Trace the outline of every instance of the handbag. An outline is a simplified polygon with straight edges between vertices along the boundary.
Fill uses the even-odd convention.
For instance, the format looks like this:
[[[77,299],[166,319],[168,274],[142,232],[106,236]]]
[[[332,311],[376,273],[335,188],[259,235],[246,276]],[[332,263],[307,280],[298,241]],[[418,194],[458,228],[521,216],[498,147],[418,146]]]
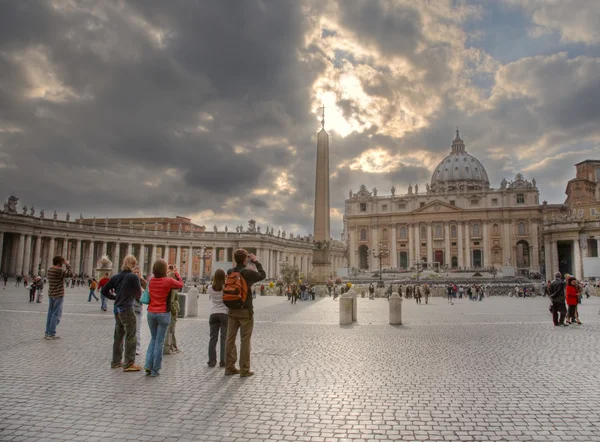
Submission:
[[[146,287],[143,292],[141,297],[140,302],[143,304],[149,305],[151,300],[150,296],[149,287],[151,278],[148,278],[147,282]]]

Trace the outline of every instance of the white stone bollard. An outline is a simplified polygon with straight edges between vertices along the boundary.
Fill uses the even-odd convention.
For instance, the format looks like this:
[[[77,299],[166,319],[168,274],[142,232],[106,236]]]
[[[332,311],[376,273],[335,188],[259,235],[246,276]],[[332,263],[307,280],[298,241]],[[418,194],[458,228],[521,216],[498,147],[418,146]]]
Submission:
[[[393,293],[389,299],[389,324],[394,325],[402,325],[402,299],[398,293]]]
[[[352,296],[353,300],[353,304],[352,317],[353,322],[357,322],[357,313],[358,297],[358,293],[352,288],[347,292]]]
[[[353,296],[349,293],[345,293],[339,297],[340,325],[347,325],[352,324],[353,304],[353,300],[354,300]]]
[[[197,317],[199,308],[198,303],[199,292],[196,287],[192,287],[187,293],[186,302],[187,302],[186,307],[186,317]]]

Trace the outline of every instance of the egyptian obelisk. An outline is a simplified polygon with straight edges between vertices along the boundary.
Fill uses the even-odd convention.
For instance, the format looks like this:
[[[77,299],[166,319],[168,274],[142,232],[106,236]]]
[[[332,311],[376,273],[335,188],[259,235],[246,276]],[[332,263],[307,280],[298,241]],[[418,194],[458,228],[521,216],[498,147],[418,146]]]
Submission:
[[[324,244],[330,240],[330,200],[329,177],[329,136],[324,127],[324,108],[323,106],[322,126],[317,135],[317,150],[316,173],[314,217],[314,235],[315,247],[313,251],[313,271],[312,278],[318,283],[324,283],[329,279],[331,271],[330,248]]]

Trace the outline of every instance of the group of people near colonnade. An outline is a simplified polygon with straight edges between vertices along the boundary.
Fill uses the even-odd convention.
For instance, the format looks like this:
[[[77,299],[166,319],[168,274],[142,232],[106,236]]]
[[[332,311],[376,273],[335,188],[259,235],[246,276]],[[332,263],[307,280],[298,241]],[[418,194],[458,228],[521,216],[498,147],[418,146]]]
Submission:
[[[104,297],[115,301],[113,310],[115,323],[111,369],[122,368],[124,372],[135,372],[144,370],[151,377],[159,376],[162,366],[163,355],[179,352],[175,335],[175,326],[179,309],[177,292],[185,285],[176,266],[160,259],[153,263],[151,276],[144,278],[134,255],[127,255],[123,260],[121,271],[113,276],[101,286],[100,291]],[[225,375],[239,374],[242,378],[254,375],[250,368],[250,344],[254,322],[254,314],[251,291],[252,285],[264,279],[266,274],[256,256],[240,248],[234,252],[235,267],[226,272],[218,269],[208,290],[212,305],[209,321],[210,335],[207,366],[215,368],[217,356],[216,347],[220,337],[220,366],[225,368]],[[45,340],[57,340],[61,337],[56,334],[56,329],[61,320],[65,293],[65,281],[74,275],[69,262],[60,255],[53,258],[53,266],[47,271],[49,303],[45,335]],[[151,337],[146,354],[145,366],[136,365],[136,357],[140,350],[140,331],[143,310],[142,303],[147,304],[147,320]],[[241,346],[239,358],[239,370],[236,366],[237,358],[236,338],[239,330],[241,339]],[[230,301],[231,295],[236,300]]]
[[[589,298],[589,286],[581,284],[576,278],[567,273],[563,276],[560,272],[556,272],[554,281],[547,283],[545,293],[549,296],[551,303],[549,309],[552,315],[554,326],[567,326],[574,323],[581,325],[582,323],[579,318],[579,314],[578,307],[584,294]]]

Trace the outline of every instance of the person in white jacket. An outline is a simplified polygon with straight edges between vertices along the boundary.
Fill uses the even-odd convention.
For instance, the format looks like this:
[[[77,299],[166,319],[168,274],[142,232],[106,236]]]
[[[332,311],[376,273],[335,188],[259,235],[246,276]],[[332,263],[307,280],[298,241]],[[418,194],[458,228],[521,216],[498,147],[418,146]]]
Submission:
[[[207,292],[212,303],[209,319],[210,333],[210,337],[208,349],[208,353],[209,359],[207,365],[210,367],[215,367],[217,362],[217,357],[216,346],[220,336],[220,342],[219,367],[225,367],[225,348],[228,320],[228,309],[223,302],[223,288],[225,284],[226,275],[223,269],[217,269],[214,275],[213,281]]]

